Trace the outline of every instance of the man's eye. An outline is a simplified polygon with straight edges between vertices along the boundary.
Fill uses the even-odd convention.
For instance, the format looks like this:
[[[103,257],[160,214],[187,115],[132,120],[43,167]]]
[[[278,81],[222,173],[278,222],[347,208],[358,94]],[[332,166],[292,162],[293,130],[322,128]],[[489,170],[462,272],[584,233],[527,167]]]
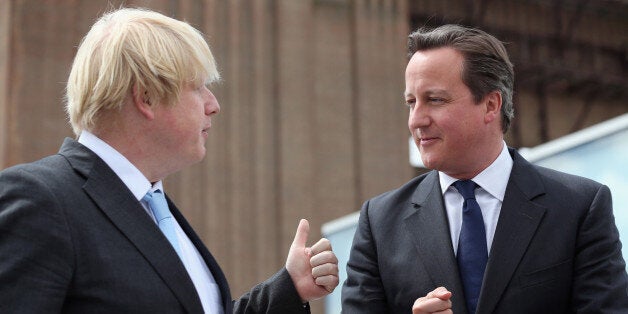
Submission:
[[[406,106],[411,109],[412,108],[413,108],[415,104],[415,100],[413,99],[408,99],[410,100],[406,100],[405,103]]]
[[[445,102],[445,99],[436,97],[430,97],[428,100],[433,103],[441,103]]]

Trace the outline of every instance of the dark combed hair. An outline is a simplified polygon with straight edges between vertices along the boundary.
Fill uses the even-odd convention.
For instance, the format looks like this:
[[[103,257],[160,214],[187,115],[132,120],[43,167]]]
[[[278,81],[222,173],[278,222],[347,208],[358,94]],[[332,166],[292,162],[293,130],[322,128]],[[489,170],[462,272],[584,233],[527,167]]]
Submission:
[[[464,58],[462,74],[462,81],[470,90],[474,97],[475,102],[479,103],[489,92],[500,91],[502,98],[502,106],[501,110],[502,120],[502,132],[506,133],[514,116],[513,95],[514,74],[513,67],[503,43],[491,35],[481,30],[457,25],[448,24],[434,28],[421,28],[408,35],[408,58],[412,57],[415,52],[444,47],[449,47],[461,53]]]

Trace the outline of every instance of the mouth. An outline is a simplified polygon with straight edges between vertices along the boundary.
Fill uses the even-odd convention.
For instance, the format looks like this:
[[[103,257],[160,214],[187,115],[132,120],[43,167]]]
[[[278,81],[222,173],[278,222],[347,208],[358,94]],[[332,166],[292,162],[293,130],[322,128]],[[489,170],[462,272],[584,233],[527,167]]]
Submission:
[[[415,139],[417,143],[418,144],[422,146],[431,144],[435,142],[439,139],[438,137],[420,136],[416,136]]]

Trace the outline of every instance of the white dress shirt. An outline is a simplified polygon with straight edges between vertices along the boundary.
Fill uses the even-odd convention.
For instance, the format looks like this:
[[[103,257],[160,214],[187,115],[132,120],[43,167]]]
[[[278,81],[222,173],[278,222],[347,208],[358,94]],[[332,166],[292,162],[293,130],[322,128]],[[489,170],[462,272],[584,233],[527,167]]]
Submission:
[[[149,190],[153,192],[158,189],[165,193],[162,182],[160,181],[153,184],[127,159],[112,147],[88,131],[82,131],[78,141],[91,150],[105,162],[123,182],[135,197],[143,206],[149,216],[156,222],[154,217],[147,204],[141,200]],[[175,228],[180,248],[183,256],[182,261],[196,289],[199,296],[205,313],[213,313],[222,314],[223,310],[220,290],[206,264],[197,249],[182,229],[175,219]]]
[[[490,252],[506,188],[513,165],[513,161],[504,142],[501,153],[493,163],[472,179],[479,187],[475,191],[476,199],[480,207],[485,226],[486,234],[487,248],[490,256]],[[457,256],[457,251],[460,232],[462,224],[462,209],[464,200],[462,196],[452,184],[459,179],[451,177],[444,173],[439,171],[439,179],[449,223],[451,240],[453,245],[454,252]]]

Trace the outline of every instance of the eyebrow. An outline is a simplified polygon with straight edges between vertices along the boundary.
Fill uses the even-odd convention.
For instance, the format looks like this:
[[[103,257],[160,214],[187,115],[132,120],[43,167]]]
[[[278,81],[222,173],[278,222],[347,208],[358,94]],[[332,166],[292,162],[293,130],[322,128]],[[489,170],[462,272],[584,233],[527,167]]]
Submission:
[[[446,90],[442,89],[429,89],[431,90],[427,90],[422,93],[424,95],[434,94],[451,95]],[[404,99],[410,96],[412,96],[416,97],[413,93],[409,93],[405,92],[403,94]]]
[[[423,93],[425,94],[450,94],[444,89],[431,89],[433,90],[428,90]]]

